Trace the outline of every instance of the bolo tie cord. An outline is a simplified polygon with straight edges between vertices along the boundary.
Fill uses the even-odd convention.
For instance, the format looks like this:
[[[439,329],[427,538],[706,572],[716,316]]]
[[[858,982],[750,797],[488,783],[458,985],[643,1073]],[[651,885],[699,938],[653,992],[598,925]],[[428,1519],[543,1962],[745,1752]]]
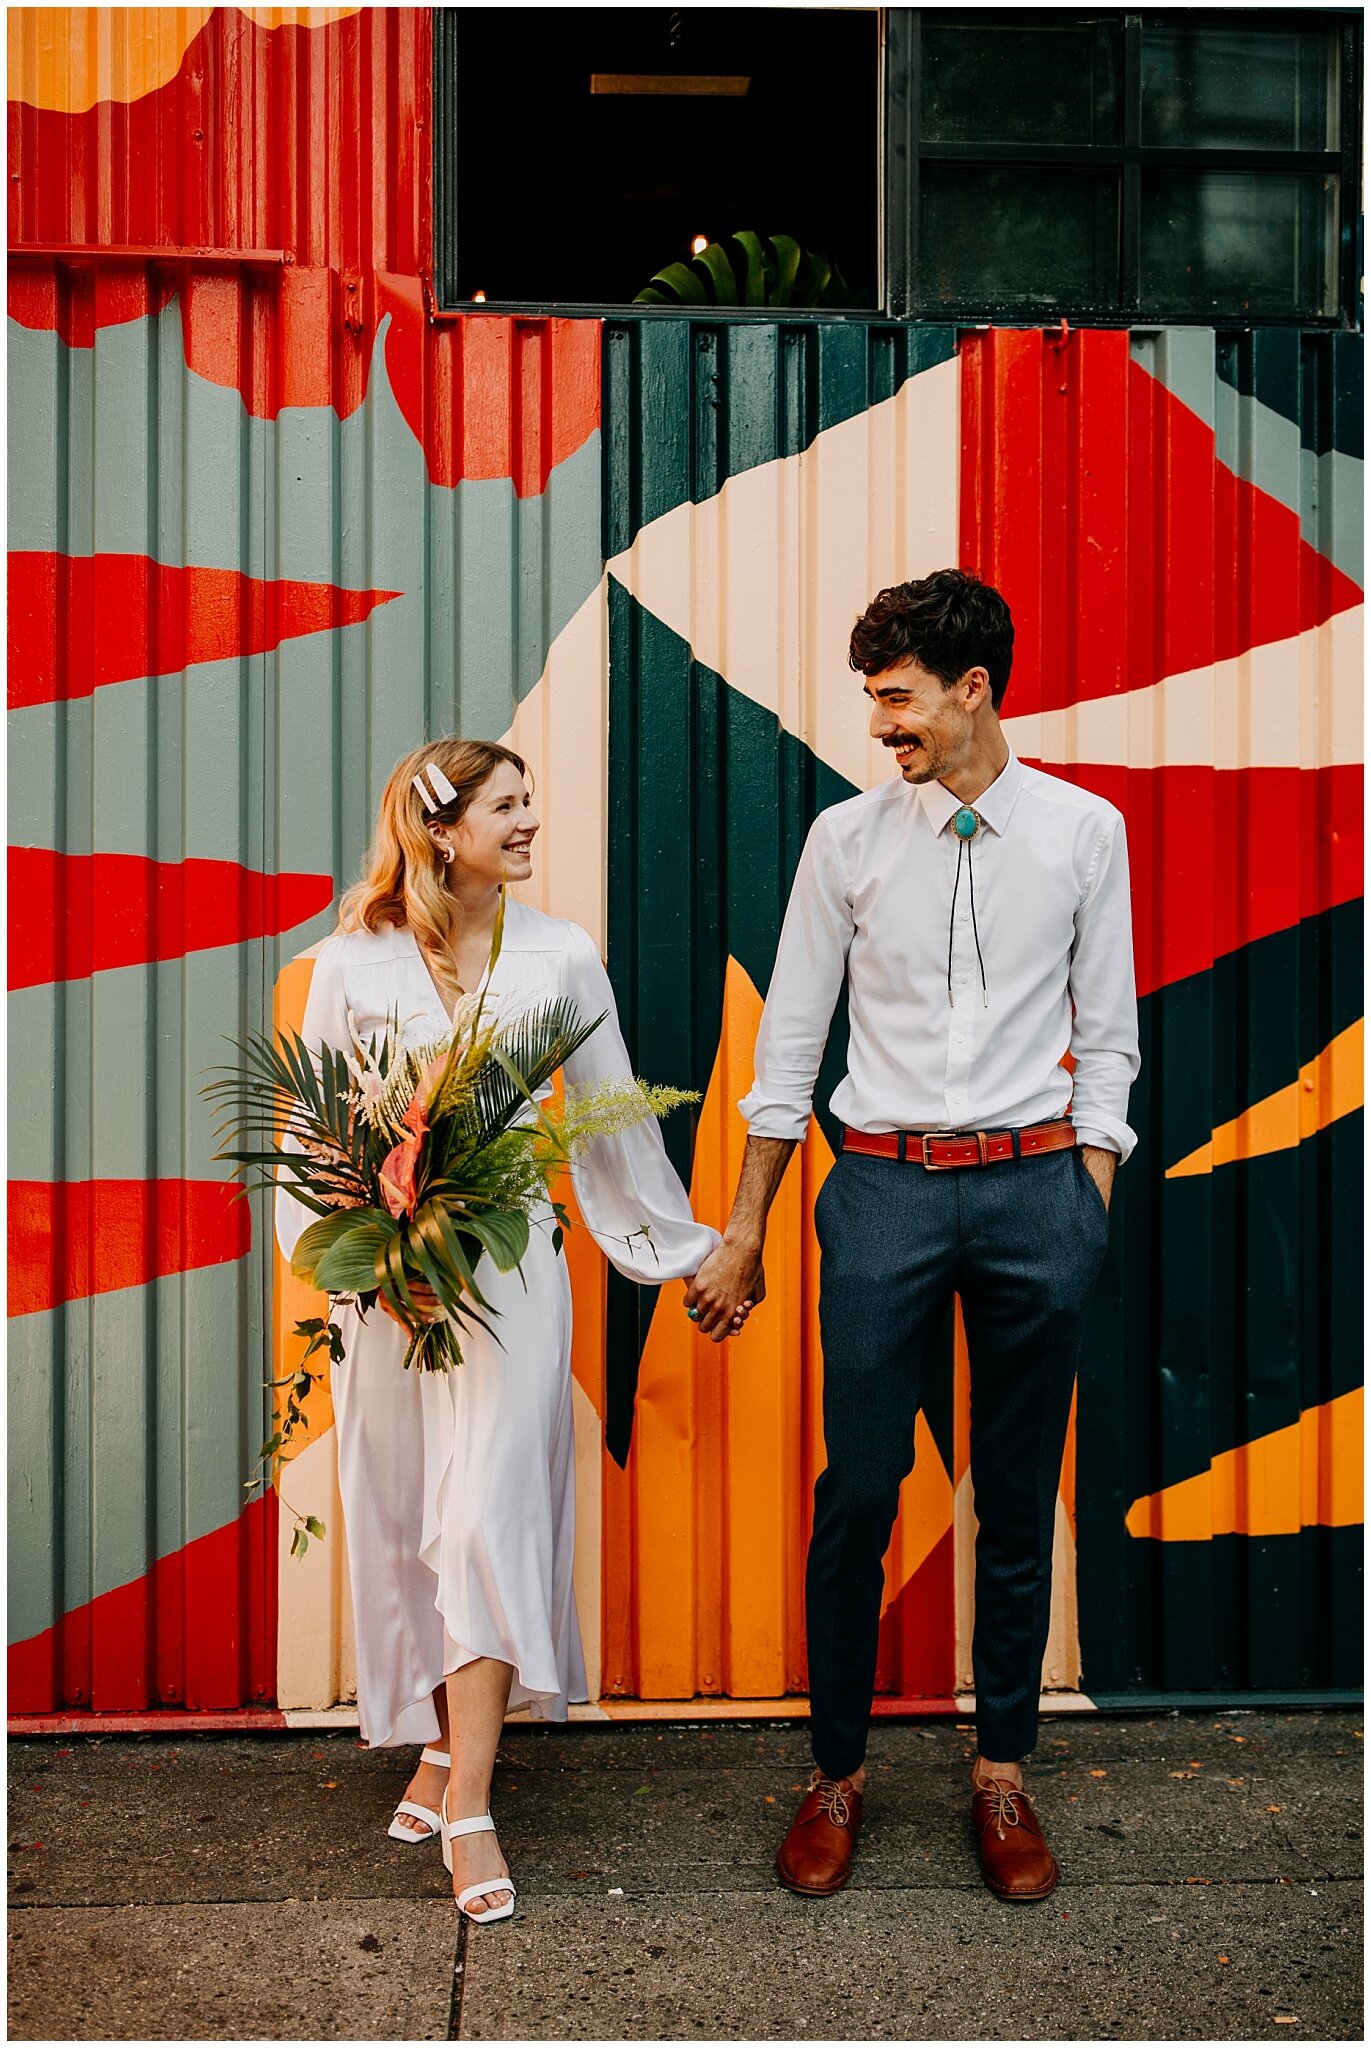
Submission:
[[[988,1007],[988,991],[984,963],[979,940],[974,891],[974,859],[971,842],[958,836],[958,860],[949,923],[947,983],[949,1005],[955,1008],[955,997],[953,991],[952,970],[955,914],[964,854],[968,875],[973,933],[983,993],[983,1007]]]

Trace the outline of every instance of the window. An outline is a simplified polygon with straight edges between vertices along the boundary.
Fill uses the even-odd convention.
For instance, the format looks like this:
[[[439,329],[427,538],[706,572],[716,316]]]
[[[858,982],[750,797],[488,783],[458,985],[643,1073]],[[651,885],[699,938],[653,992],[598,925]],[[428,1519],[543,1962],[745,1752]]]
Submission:
[[[1255,11],[1251,14],[899,10],[889,16],[891,278],[893,310],[928,317],[1192,322],[1355,321],[1361,28],[1349,13]]]
[[[767,309],[797,276],[788,306],[942,321],[1358,325],[1362,21],[1357,10],[888,9],[816,5],[778,8],[452,7],[434,9],[435,281],[439,306],[590,309],[628,306],[669,266],[690,266],[706,300]],[[766,287],[758,298],[758,258],[730,239],[742,229],[762,238]],[[783,257],[774,237],[787,237],[822,263]],[[724,243],[732,278],[696,251]],[[804,289],[828,266],[834,275],[821,298]]]
[[[725,242],[738,231],[787,236],[837,270],[826,303],[876,307],[879,288],[879,12],[873,8],[554,8],[522,7],[435,8],[435,267],[440,305],[623,306],[671,262],[690,264],[694,241]]]

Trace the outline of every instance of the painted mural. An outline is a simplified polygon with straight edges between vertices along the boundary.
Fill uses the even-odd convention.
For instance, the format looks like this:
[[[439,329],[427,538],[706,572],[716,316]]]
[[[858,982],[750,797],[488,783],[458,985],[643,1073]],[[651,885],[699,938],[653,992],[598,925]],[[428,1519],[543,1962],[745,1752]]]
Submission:
[[[426,730],[509,738],[534,765],[545,824],[535,898],[601,941],[640,1072],[698,1086],[704,1105],[667,1134],[701,1215],[722,1221],[745,1135],[736,1114],[794,865],[815,812],[884,774],[844,659],[849,622],[878,586],[960,559],[1002,587],[1018,624],[1007,728],[1022,757],[1109,796],[1129,821],[1144,1062],[1062,1482],[1048,1685],[1094,1697],[1346,1689],[1360,1681],[1362,870],[1360,338],[1354,335],[976,332],[865,321],[781,325],[432,315],[430,18],[424,9],[10,9],[10,1710],[307,1707],[347,1698],[350,1647],[343,1543],[286,1566],[273,1497],[243,1491],[299,1301],[259,1203],[231,1199],[196,1089],[234,1032],[294,1017],[391,762]],[[821,1440],[812,1207],[838,1137],[823,1107],[842,1049],[837,1031],[815,1122],[774,1212],[767,1306],[723,1356],[685,1324],[674,1287],[654,1299],[620,1285],[573,1231],[580,1531],[577,1590],[601,1703],[803,1696],[803,1547]],[[951,1704],[969,1683],[970,1557],[966,1349],[953,1319],[889,1559],[879,1682],[889,1701]],[[338,1526],[326,1388],[285,1495]]]

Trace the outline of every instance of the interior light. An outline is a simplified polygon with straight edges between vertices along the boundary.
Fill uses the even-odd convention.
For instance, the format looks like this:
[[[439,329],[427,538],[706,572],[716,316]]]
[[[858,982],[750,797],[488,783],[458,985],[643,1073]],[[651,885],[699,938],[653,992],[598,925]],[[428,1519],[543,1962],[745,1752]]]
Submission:
[[[708,237],[702,234],[698,234],[692,238],[691,251],[693,257],[701,255],[709,245]]]
[[[590,91],[593,96],[684,96],[743,97],[749,92],[751,76],[740,75],[631,74],[591,74]]]
[[[486,293],[482,290],[478,290],[473,293],[473,303],[485,303],[487,299]]]

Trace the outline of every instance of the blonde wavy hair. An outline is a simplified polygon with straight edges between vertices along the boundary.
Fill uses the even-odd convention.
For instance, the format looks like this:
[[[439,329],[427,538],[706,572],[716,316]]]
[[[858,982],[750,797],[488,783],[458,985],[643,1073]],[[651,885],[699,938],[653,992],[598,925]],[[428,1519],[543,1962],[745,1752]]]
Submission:
[[[384,926],[408,926],[424,949],[442,953],[450,941],[454,902],[445,885],[445,869],[425,821],[456,825],[494,771],[506,763],[526,777],[527,765],[514,751],[494,742],[441,737],[414,750],[395,765],[385,785],[361,880],[345,893],[339,905],[339,930],[376,932]],[[428,812],[411,781],[429,763],[437,766],[456,790],[455,800]]]

